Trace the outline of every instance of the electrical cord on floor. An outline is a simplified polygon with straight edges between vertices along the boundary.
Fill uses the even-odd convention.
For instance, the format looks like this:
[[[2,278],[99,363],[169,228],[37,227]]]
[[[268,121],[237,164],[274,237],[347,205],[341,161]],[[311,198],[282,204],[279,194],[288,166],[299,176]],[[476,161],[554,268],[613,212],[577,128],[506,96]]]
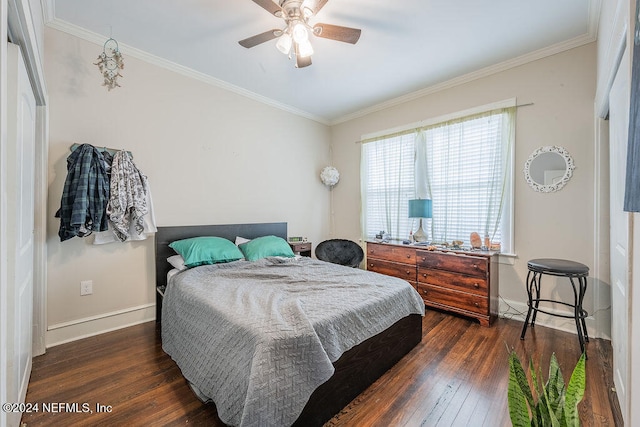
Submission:
[[[512,319],[517,316],[522,317],[522,318],[526,317],[527,311],[520,311],[515,308],[507,302],[504,298],[500,296],[501,304],[507,305],[507,310],[503,312],[499,313],[499,317],[507,319]],[[595,310],[593,313],[589,313],[590,316],[593,317],[599,312],[611,310],[611,304],[609,306]]]
[[[502,303],[508,307],[506,311],[499,313],[499,317],[507,319],[512,319],[517,316],[522,317],[526,317],[526,312],[522,312],[518,310],[508,303],[504,298],[500,296],[501,303]]]
[[[607,311],[611,310],[612,306],[610,304],[609,306],[602,308],[600,308],[596,310],[592,313],[589,313],[590,316],[594,316],[598,313],[602,311]]]

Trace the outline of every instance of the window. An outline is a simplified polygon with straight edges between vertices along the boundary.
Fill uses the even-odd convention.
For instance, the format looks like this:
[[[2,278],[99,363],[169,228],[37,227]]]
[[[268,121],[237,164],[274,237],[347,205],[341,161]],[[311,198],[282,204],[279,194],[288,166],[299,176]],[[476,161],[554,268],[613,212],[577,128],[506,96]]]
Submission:
[[[434,218],[423,220],[423,226],[431,241],[440,243],[461,240],[468,244],[470,233],[477,232],[482,236],[488,234],[492,242],[500,242],[502,251],[509,254],[512,250],[512,217],[513,145],[515,117],[515,107],[490,110],[363,141],[361,166],[363,231],[365,238],[371,239],[382,230],[399,240],[408,239],[411,232],[418,228],[418,220],[408,217],[408,200],[418,198],[432,198]]]

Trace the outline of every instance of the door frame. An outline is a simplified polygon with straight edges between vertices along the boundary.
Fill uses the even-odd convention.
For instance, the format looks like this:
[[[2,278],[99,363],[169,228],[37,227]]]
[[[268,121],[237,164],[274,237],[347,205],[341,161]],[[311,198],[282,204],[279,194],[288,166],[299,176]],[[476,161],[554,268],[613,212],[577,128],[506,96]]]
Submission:
[[[4,194],[7,187],[7,132],[8,108],[7,101],[8,93],[7,78],[7,39],[21,46],[37,106],[36,162],[34,180],[35,184],[34,203],[34,311],[33,323],[36,327],[33,331],[33,355],[43,354],[45,350],[45,337],[47,326],[46,300],[47,284],[46,246],[48,159],[48,103],[41,52],[37,44],[36,29],[28,0],[0,0],[0,72],[0,194]],[[9,287],[14,285],[8,279],[6,261],[10,242],[6,240],[8,206],[5,199],[0,198],[0,379],[0,402],[7,402],[9,366],[8,342],[13,336],[8,327],[8,303],[7,298]],[[0,425],[6,425],[8,420],[7,412],[0,411]],[[38,28],[43,32],[43,22]]]
[[[607,34],[598,34],[598,38],[607,42],[598,46],[599,68],[594,108],[595,132],[596,173],[595,180],[596,219],[596,238],[594,247],[596,263],[593,276],[608,283],[612,283],[609,268],[609,194],[608,190],[609,182],[608,158],[609,142],[608,126],[604,124],[609,112],[609,95],[623,56],[626,50],[631,50],[631,39],[633,34],[632,25],[635,8],[635,0],[617,0],[611,26],[606,28]],[[638,338],[638,331],[632,329],[633,324],[640,320],[640,307],[637,302],[629,301],[628,309],[629,322],[627,360],[628,382],[626,392],[629,403],[633,400],[640,389],[634,383],[638,378],[638,373],[633,371],[633,356],[640,355],[632,337]],[[632,251],[629,262],[630,271],[640,271],[640,263],[636,259],[639,254],[638,250],[633,251],[634,246],[640,247],[639,227],[635,227],[635,235],[630,235],[630,244]],[[622,414],[626,425],[633,425],[633,421],[640,420],[637,413],[640,409],[631,404],[626,414]],[[638,293],[632,290],[636,284],[631,276],[629,280],[629,298],[638,299]],[[635,274],[635,281],[638,281],[639,274]],[[607,212],[606,219],[601,213]],[[606,304],[600,304],[596,306],[606,306]]]
[[[45,339],[47,327],[47,253],[46,236],[47,226],[48,164],[48,98],[40,49],[37,44],[36,27],[28,0],[8,0],[7,29],[7,36],[11,42],[20,46],[36,101],[37,118],[36,127],[35,168],[34,219],[34,260],[33,349],[33,356],[44,354],[45,350]],[[6,62],[6,52],[2,62]]]
[[[596,154],[608,148],[608,134],[605,136],[600,127],[602,123],[607,117],[609,109],[608,96],[625,51],[629,51],[631,62],[640,58],[633,58],[633,39],[635,23],[635,0],[618,0],[613,24],[609,32],[611,36],[608,44],[604,46],[599,54],[603,59],[604,67],[598,78],[598,84],[595,102],[596,136]],[[629,321],[627,359],[628,380],[627,389],[627,410],[623,417],[626,425],[634,425],[640,421],[640,405],[636,404],[640,397],[640,387],[633,385],[640,384],[640,369],[634,367],[634,363],[640,359],[640,327],[637,326],[640,321],[640,277],[640,228],[640,214],[636,213],[630,219],[635,226],[629,230],[631,243],[629,288],[628,299]],[[609,242],[603,242],[595,247],[596,253],[602,253],[601,249]],[[602,273],[606,273],[607,263],[597,263],[603,266]],[[599,199],[604,203],[606,196]],[[603,159],[596,159],[599,165]]]
[[[0,378],[8,378],[8,338],[7,317],[8,307],[7,298],[8,294],[7,257],[7,242],[5,238],[7,227],[7,204],[5,198],[0,198]],[[3,41],[0,45],[0,194],[6,194],[6,175],[7,119],[8,119],[7,102],[7,43]],[[8,30],[8,9],[6,1],[0,0],[0,35],[5,41]],[[0,402],[7,402],[8,396],[7,383],[4,379],[0,384]],[[0,425],[7,425],[7,413],[0,411]]]
[[[621,153],[626,153],[628,141],[631,76],[631,63],[630,54],[626,49],[617,70],[616,77],[610,91],[610,100],[617,100],[610,103],[611,117],[609,148],[611,163],[610,221],[611,225],[610,242],[610,276],[612,313],[618,313],[619,309],[621,314],[612,320],[613,374],[616,391],[624,422],[629,425],[631,405],[631,387],[630,374],[633,363],[630,337],[632,325],[633,313],[631,302],[632,286],[634,242],[633,235],[634,223],[632,214],[623,211],[625,167],[628,159],[619,157]],[[614,128],[616,132],[615,138],[611,138]],[[624,324],[620,323],[623,318]]]
[[[8,94],[7,77],[7,39],[20,45],[24,55],[27,69],[37,103],[36,167],[34,180],[35,184],[34,265],[34,317],[33,324],[38,326],[33,332],[33,355],[44,353],[45,334],[47,326],[46,305],[47,274],[46,263],[46,224],[48,165],[48,104],[44,73],[36,37],[36,30],[28,0],[0,0],[0,71],[0,193],[4,194],[7,187],[7,131],[8,109],[7,100]],[[5,199],[0,198],[0,379],[0,402],[7,402],[9,368],[8,341],[13,336],[8,325],[8,290],[13,284],[9,282],[6,260],[10,243],[6,239],[8,205]],[[0,411],[0,425],[6,425],[8,418],[6,412]]]

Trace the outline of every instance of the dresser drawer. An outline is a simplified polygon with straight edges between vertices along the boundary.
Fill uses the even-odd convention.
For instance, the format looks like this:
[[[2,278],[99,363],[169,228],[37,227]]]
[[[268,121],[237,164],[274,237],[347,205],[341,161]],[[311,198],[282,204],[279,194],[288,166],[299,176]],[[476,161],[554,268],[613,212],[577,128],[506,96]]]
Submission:
[[[399,245],[380,244],[374,243],[367,243],[367,257],[382,259],[389,261],[416,265],[416,252],[415,248],[399,246]]]
[[[436,286],[418,283],[418,291],[427,305],[448,309],[458,309],[487,316],[489,312],[489,305],[488,298],[464,292],[457,291]]]
[[[417,251],[417,264],[419,267],[432,268],[451,271],[463,274],[486,278],[489,270],[489,262],[487,258],[475,256],[463,255],[452,253],[442,253],[427,251]]]
[[[391,276],[398,277],[411,282],[416,282],[416,269],[415,265],[402,264],[398,263],[380,260],[372,258],[368,258],[367,263],[367,270]]]
[[[421,283],[472,293],[483,296],[488,296],[488,283],[486,278],[462,275],[454,272],[418,267],[418,281]]]

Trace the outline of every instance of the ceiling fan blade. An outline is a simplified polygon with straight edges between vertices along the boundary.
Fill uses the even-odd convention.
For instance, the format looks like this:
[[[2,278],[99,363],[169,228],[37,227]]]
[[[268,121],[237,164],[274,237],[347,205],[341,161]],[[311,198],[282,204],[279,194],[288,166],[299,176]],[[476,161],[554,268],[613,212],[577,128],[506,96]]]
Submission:
[[[352,28],[328,24],[320,23],[314,26],[313,31],[316,36],[344,42],[353,44],[357,43],[361,34],[361,30]]]
[[[253,0],[254,2],[269,12],[277,17],[281,17],[283,16],[283,12],[282,8],[271,0]]]
[[[298,43],[294,43],[294,51],[296,58],[296,68],[301,68],[309,66],[312,62],[311,60],[311,56],[301,57],[299,54],[299,50]]]
[[[282,34],[282,31],[278,29],[273,29],[275,30],[270,30],[265,32],[245,39],[238,42],[240,45],[246,48],[251,48],[255,46],[278,37]]]

